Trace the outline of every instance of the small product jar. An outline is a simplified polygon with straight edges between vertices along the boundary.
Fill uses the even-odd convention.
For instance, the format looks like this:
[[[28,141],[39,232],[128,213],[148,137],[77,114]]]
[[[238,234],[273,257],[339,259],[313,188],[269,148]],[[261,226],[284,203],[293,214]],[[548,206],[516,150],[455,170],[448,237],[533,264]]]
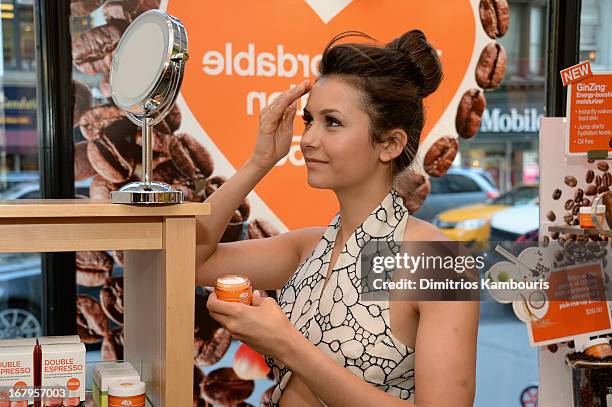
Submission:
[[[62,407],[76,407],[80,406],[80,398],[78,394],[78,391],[69,391],[64,398],[62,404],[63,402]]]
[[[42,407],[62,407],[62,399],[60,398],[45,398],[42,405],[44,406]],[[15,407],[12,405],[11,403],[11,407]]]
[[[579,222],[581,228],[594,228],[595,226],[593,222],[592,213],[593,208],[589,206],[580,207],[579,214]],[[605,222],[605,213],[606,209],[605,205],[597,205],[596,210],[595,208],[595,213],[601,225]]]
[[[597,339],[590,340],[580,346],[577,350],[581,351],[590,356],[601,359],[612,356],[612,347],[608,339],[604,338],[595,338]]]
[[[122,381],[116,383],[110,384],[108,390],[108,407],[145,407],[145,383],[141,381]]]
[[[227,275],[217,279],[215,289],[215,293],[218,298],[224,301],[241,303],[251,305],[252,299],[252,286],[248,277],[240,275]]]

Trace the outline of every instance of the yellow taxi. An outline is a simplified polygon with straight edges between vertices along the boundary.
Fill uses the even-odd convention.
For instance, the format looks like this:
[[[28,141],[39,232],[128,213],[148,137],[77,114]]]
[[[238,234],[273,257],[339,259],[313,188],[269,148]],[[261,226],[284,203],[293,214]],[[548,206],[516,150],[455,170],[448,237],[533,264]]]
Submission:
[[[490,224],[491,218],[495,213],[512,206],[527,204],[537,200],[538,194],[538,185],[522,185],[496,198],[484,203],[472,204],[451,209],[440,213],[431,222],[436,226],[449,238],[457,241],[468,242],[474,244],[481,244],[489,240],[490,236]]]

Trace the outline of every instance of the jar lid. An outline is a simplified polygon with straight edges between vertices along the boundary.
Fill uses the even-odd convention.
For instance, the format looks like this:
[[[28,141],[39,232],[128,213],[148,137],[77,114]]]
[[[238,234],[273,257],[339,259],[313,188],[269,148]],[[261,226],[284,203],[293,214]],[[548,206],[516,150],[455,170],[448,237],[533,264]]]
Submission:
[[[223,291],[240,291],[251,286],[250,280],[247,276],[239,275],[226,275],[218,278],[216,284],[216,288]]]
[[[131,396],[136,396],[141,395],[145,393],[145,383],[141,381],[120,381],[120,382],[109,384],[108,394],[112,396],[126,397]]]
[[[597,213],[602,213],[606,211],[606,206],[604,205],[597,205],[596,210]]]
[[[577,344],[576,349],[576,351],[583,352],[587,349],[591,347],[604,344],[608,344],[609,346],[610,342],[605,338],[597,338],[585,342]]]
[[[589,206],[581,206],[579,210],[579,213],[582,214],[591,214],[591,207]]]

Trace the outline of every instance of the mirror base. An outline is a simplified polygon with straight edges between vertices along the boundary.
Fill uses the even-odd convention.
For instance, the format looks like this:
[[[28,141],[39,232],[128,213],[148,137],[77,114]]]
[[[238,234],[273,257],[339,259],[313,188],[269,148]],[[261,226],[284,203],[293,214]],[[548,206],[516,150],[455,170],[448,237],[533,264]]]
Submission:
[[[143,182],[134,182],[123,187],[118,191],[111,192],[111,202],[118,204],[151,205],[156,205],[179,204],[183,202],[183,195],[182,191],[177,191],[168,185],[160,182],[153,182],[148,185]]]

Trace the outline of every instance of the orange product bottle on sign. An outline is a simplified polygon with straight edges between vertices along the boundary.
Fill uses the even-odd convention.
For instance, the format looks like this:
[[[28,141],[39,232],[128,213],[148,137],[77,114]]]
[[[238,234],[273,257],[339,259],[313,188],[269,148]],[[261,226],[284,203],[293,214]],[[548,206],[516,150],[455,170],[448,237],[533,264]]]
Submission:
[[[121,382],[110,384],[108,391],[108,407],[145,407],[145,383],[141,381],[121,381]]]
[[[215,293],[220,300],[231,302],[236,302],[251,305],[252,301],[252,287],[251,282],[248,277],[240,275],[227,275],[217,279],[215,289]]]

